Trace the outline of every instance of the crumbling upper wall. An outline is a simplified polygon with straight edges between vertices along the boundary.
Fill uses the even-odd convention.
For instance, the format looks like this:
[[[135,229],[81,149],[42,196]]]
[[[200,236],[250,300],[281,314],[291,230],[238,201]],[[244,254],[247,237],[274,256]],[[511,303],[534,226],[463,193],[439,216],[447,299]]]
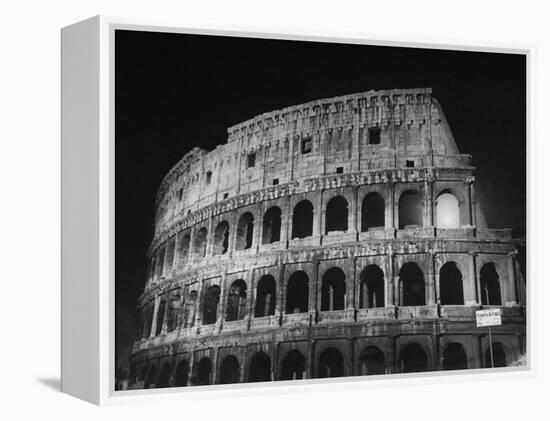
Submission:
[[[373,169],[411,167],[469,167],[469,156],[460,155],[440,104],[432,97],[430,88],[372,91],[313,101],[260,115],[228,128],[228,142],[209,152],[196,148],[184,156],[162,181],[157,196],[157,225],[162,225],[178,214],[186,214],[226,198],[271,186],[328,174],[358,172]]]

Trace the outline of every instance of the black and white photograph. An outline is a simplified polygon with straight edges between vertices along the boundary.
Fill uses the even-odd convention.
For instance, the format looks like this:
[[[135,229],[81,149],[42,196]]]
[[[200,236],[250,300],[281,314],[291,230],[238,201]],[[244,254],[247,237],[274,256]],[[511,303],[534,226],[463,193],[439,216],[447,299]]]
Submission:
[[[115,390],[191,387],[258,382],[302,382],[315,379],[373,376],[368,379],[415,373],[522,370],[528,366],[527,305],[526,140],[527,65],[525,54],[518,53],[371,45],[364,43],[116,29],[114,39],[115,231]]]

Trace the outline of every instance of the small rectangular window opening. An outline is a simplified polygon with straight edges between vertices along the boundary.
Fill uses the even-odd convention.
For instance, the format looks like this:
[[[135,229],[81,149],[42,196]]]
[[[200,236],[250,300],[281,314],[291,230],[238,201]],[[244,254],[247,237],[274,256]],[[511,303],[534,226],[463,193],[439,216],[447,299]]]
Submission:
[[[212,172],[210,171],[209,170],[206,174],[206,183],[209,184],[211,183],[212,177]]]
[[[277,185],[279,184],[279,180],[280,179],[277,178],[273,179],[272,183],[273,185]]]
[[[178,192],[178,199],[181,203],[183,196],[183,188],[180,188]]]
[[[414,160],[406,160],[406,167],[407,167],[411,168],[415,166]]]
[[[256,153],[250,153],[249,155],[248,153],[247,164],[247,168],[250,168],[255,167],[256,157]]]
[[[228,193],[224,193],[223,195],[223,199],[227,199],[228,197]]]
[[[381,144],[380,143],[380,128],[378,127],[370,127],[368,131],[368,144],[373,145]]]
[[[342,174],[343,172],[343,167],[337,167],[336,169],[336,173],[338,174]]]
[[[302,154],[306,154],[311,152],[312,150],[312,140],[311,136],[309,136],[302,139],[301,150]]]

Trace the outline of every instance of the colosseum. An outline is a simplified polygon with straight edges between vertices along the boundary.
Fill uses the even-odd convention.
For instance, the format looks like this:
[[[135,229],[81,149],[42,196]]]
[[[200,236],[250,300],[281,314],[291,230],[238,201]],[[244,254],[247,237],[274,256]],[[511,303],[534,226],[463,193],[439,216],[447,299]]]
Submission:
[[[525,280],[518,259],[517,245],[509,229],[489,229],[478,201],[471,155],[460,153],[440,105],[428,88],[373,91],[314,101],[263,114],[229,128],[227,142],[210,151],[194,147],[166,174],[157,193],[154,237],[148,250],[149,267],[144,291],[138,302],[142,325],[130,359],[130,384],[133,389],[384,374],[510,366],[523,358],[526,349]],[[487,328],[476,328],[476,309],[500,307],[503,325],[492,328],[493,364]]]

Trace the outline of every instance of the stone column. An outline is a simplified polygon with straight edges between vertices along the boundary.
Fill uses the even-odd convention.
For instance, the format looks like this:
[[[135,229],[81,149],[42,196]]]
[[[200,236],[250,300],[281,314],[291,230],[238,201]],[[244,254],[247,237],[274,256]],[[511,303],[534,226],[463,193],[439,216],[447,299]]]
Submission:
[[[346,286],[346,299],[345,308],[349,310],[354,310],[355,308],[359,308],[358,301],[355,300],[356,292],[357,288],[356,267],[356,257],[350,257],[349,260],[350,267],[349,280]]]
[[[465,182],[464,180],[466,193],[465,195],[466,199],[467,215],[467,221],[468,225],[472,226],[474,225],[474,221],[473,214],[474,216],[474,211],[472,207],[472,187],[473,177],[466,177]]]
[[[360,231],[360,227],[358,227],[358,219],[357,215],[358,211],[358,188],[356,185],[352,190],[352,200],[349,205],[348,212],[348,232],[352,232],[356,235]]]
[[[439,303],[439,276],[434,273],[434,262],[437,257],[433,250],[429,250],[428,255],[428,267],[427,282],[428,286],[427,291],[427,299],[426,301],[428,305],[433,305]]]
[[[425,214],[424,227],[433,227],[434,225],[433,199],[433,181],[425,181],[424,188],[425,186],[425,196],[424,200],[425,208]]]
[[[214,241],[213,223],[213,219],[211,215],[209,218],[208,225],[208,231],[206,241],[206,248],[205,257],[209,257],[212,256]]]
[[[276,282],[276,303],[275,314],[278,318],[280,323],[282,319],[282,315],[284,314],[285,310],[285,305],[286,303],[284,291],[285,285],[285,267],[282,262],[279,266],[279,278]]]
[[[395,200],[395,184],[394,182],[390,184],[389,192],[389,196],[386,202],[386,207],[387,209],[385,221],[385,229],[395,229],[396,226],[395,221],[396,217],[395,216],[395,209],[396,205]]]
[[[469,252],[470,259],[469,257],[468,277],[463,278],[464,286],[464,295],[465,305],[477,305],[481,302],[480,297],[481,297],[476,275],[476,258],[477,254],[473,252]]]
[[[289,194],[285,200],[286,204],[286,210],[282,208],[281,229],[281,244],[284,245],[284,248],[288,248],[289,240],[291,239],[292,231],[292,214],[291,201],[291,197]]]
[[[514,251],[509,253],[507,257],[508,277],[507,281],[508,285],[508,295],[506,301],[507,305],[518,305],[517,283],[515,271],[515,265],[514,258],[518,251]]]
[[[262,240],[263,220],[262,204],[258,203],[255,207],[256,211],[256,215],[254,219],[254,224],[253,222],[254,228],[252,246],[251,248],[255,248],[257,254],[259,250],[260,245]]]
[[[312,278],[310,282],[308,308],[309,312],[313,317],[315,321],[315,317],[316,311],[320,311],[321,305],[320,306],[321,298],[321,286],[321,281],[319,277],[319,261],[315,259],[312,261],[313,265],[313,271]]]
[[[155,337],[157,324],[158,314],[158,310],[160,303],[160,296],[156,296],[155,298],[155,302],[153,312],[153,316],[150,334],[149,337],[151,338]]]

